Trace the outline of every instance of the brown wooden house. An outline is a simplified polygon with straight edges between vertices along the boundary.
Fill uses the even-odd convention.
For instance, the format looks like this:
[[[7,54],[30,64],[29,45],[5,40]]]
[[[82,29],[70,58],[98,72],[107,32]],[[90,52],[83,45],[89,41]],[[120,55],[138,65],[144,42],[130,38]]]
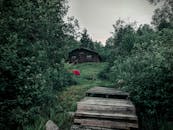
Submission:
[[[72,50],[69,54],[69,62],[71,63],[75,63],[76,65],[76,63],[91,62],[100,62],[101,60],[101,59],[100,55],[96,52],[95,51],[84,48],[78,48],[74,50]]]

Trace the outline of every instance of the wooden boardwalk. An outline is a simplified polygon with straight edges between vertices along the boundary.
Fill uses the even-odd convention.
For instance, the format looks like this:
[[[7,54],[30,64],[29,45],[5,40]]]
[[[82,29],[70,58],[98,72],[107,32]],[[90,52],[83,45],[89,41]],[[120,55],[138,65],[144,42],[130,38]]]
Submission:
[[[98,87],[94,87],[86,92],[86,97],[79,102],[77,104],[77,110],[75,113],[74,120],[74,124],[71,128],[71,130],[133,130],[137,130],[138,128],[138,120],[135,111],[135,107],[129,99],[128,100],[129,94],[125,92],[124,92],[111,88]]]

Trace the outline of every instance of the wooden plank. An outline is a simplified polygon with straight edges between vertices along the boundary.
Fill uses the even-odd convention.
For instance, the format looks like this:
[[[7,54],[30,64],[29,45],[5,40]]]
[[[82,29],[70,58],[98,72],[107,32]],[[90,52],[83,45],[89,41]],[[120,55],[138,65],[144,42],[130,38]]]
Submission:
[[[112,95],[115,94],[128,95],[128,93],[124,92],[114,88],[102,87],[94,87],[90,89],[86,92],[89,93],[94,93],[92,94],[97,93],[108,94]]]
[[[93,105],[91,104],[96,105],[108,105],[111,106],[109,105],[114,106],[134,106],[130,100],[120,99],[111,99],[105,98],[91,97],[86,97],[79,102],[77,103],[80,104],[88,104]]]
[[[102,118],[105,119],[111,119],[126,120],[130,120],[137,121],[137,116],[135,115],[122,114],[116,113],[101,113],[89,111],[77,111],[75,114],[75,119],[76,117],[89,118],[95,118],[99,119],[97,118],[102,119]]]
[[[106,98],[104,97],[111,98],[116,98],[125,99],[129,97],[129,94],[125,92],[112,88],[100,87],[96,87],[89,89],[86,93],[87,96],[96,97],[103,97]]]
[[[89,126],[76,125],[72,125],[70,130],[118,130],[120,129],[115,129],[105,128],[101,127],[103,128],[99,127],[91,126],[93,127]]]
[[[105,120],[89,119],[74,119],[74,122],[75,124],[79,124],[83,126],[93,126],[98,127],[109,128],[113,129],[111,128],[123,129],[128,130],[130,128],[138,128],[138,124],[134,123],[122,122],[111,121]]]
[[[116,113],[129,114],[133,114],[137,113],[135,111],[135,107],[133,106],[126,106],[110,105],[101,105],[89,104],[79,103],[77,106],[77,110],[80,111],[89,111],[105,113]]]
[[[130,128],[138,128],[138,121],[135,110],[135,107],[131,101],[126,99],[129,97],[129,94],[113,88],[97,87],[95,87],[89,90],[88,90],[86,94],[89,97],[86,97],[79,102],[77,104],[77,111],[75,112],[74,119],[74,123],[78,126],[82,129],[79,129],[80,130],[83,130],[88,129],[92,127],[99,128],[97,129],[89,129],[91,130],[103,130],[104,127],[106,130],[110,129],[111,130],[119,129],[130,130]],[[79,130],[78,129],[76,129],[74,128],[74,130]],[[87,126],[84,128],[85,127],[81,127],[82,126]]]

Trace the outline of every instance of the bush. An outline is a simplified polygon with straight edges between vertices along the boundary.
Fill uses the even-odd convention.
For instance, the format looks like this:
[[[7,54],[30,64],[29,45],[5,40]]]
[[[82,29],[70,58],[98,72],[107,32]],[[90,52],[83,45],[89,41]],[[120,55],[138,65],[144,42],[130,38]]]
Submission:
[[[150,42],[135,43],[131,53],[128,53],[128,55],[118,55],[112,64],[109,65],[110,69],[107,77],[118,86],[125,90],[130,92],[131,98],[135,104],[139,113],[138,112],[141,122],[145,121],[142,119],[150,119],[148,118],[155,120],[151,124],[151,130],[155,129],[159,129],[160,125],[162,125],[157,122],[162,118],[162,120],[167,119],[172,116],[173,110],[173,94],[172,96],[173,88],[173,72],[172,74],[173,66],[173,54],[172,39],[171,35],[173,32],[173,31],[168,29],[158,32],[154,33],[153,38],[149,40]],[[123,84],[119,85],[119,81],[123,81]],[[137,40],[141,38],[137,37],[136,42]],[[143,125],[148,124],[144,123]]]
[[[0,33],[1,31],[0,40],[1,41],[0,48],[0,83],[0,128],[4,130],[15,129],[24,129],[25,124],[33,124],[40,116],[45,115],[49,116],[49,112],[46,108],[52,106],[56,100],[55,92],[60,90],[65,86],[73,83],[73,81],[70,74],[67,73],[61,60],[65,57],[64,51],[65,45],[65,37],[68,29],[66,25],[63,20],[64,15],[66,14],[67,8],[65,0],[48,0],[50,1],[41,0],[37,1],[33,0],[29,1],[17,0],[11,0],[5,1],[5,0],[1,2],[0,13],[1,18],[0,21]]]

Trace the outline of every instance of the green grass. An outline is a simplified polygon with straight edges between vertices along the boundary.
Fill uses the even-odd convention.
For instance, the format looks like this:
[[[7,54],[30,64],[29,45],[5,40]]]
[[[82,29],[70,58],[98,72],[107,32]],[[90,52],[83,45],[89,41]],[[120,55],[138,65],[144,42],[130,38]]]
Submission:
[[[106,82],[100,79],[99,79],[98,75],[107,65],[107,63],[105,62],[103,63],[85,63],[74,65],[69,65],[69,64],[67,65],[69,70],[77,69],[80,70],[81,75],[79,76],[74,76],[77,83],[77,84],[86,86],[101,85],[103,86],[108,85],[111,83],[109,82],[106,81]]]

